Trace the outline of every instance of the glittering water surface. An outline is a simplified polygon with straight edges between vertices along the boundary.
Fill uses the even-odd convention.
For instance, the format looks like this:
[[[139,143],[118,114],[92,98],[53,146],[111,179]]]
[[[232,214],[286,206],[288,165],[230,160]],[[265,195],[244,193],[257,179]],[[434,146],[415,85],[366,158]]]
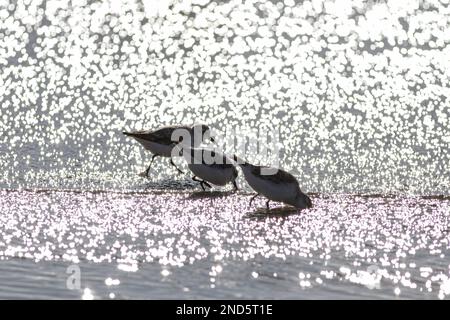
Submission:
[[[0,242],[0,297],[27,297],[31,294],[42,297],[82,297],[88,292],[95,298],[109,298],[112,292],[116,298],[156,298],[160,297],[213,298],[391,298],[397,296],[401,298],[444,298],[450,294],[449,259],[450,223],[448,214],[450,199],[439,199],[355,196],[347,195],[313,196],[315,208],[301,213],[291,209],[274,208],[266,212],[263,200],[256,200],[254,208],[247,207],[250,195],[216,192],[211,195],[203,192],[119,193],[2,191],[0,201],[0,230],[3,236]],[[67,290],[66,285],[66,268],[73,264],[80,265],[81,290]]]
[[[223,2],[193,1],[170,2],[166,1],[33,1],[0,4],[0,103],[2,110],[0,125],[2,129],[0,161],[3,169],[0,184],[5,187],[59,187],[70,186],[98,188],[99,183],[106,187],[121,188],[149,158],[136,143],[131,143],[119,133],[125,128],[141,129],[172,123],[206,122],[219,130],[232,127],[250,131],[256,128],[278,129],[283,146],[280,163],[303,179],[302,184],[308,191],[327,192],[380,192],[447,193],[450,180],[449,130],[450,62],[449,39],[450,25],[448,1],[316,1],[312,2],[228,1]],[[164,180],[171,174],[158,162],[157,180]],[[99,178],[90,184],[93,173]]]
[[[122,298],[193,297],[220,298],[333,298],[337,297],[404,298],[446,298],[450,293],[448,250],[450,164],[450,8],[448,0],[420,1],[214,1],[74,1],[0,1],[0,298],[17,297]],[[261,198],[249,209],[250,191],[241,177],[238,182],[241,192],[225,193],[230,187],[203,194],[187,175],[177,175],[166,160],[156,160],[149,180],[137,175],[150,161],[150,155],[120,133],[124,129],[154,128],[164,124],[205,122],[221,133],[231,129],[251,135],[254,130],[278,131],[281,138],[280,165],[298,178],[303,191],[313,194],[314,208],[300,213],[280,208],[265,213]],[[68,290],[66,269],[74,264],[81,268],[81,289]],[[249,161],[268,163],[255,154],[245,154]]]

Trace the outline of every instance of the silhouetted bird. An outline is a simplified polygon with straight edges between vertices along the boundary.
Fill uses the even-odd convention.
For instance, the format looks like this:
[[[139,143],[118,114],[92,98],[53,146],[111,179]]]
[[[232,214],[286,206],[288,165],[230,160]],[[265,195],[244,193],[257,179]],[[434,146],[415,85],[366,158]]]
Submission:
[[[183,173],[174,163],[172,157],[172,150],[179,144],[189,147],[194,147],[198,146],[206,139],[214,140],[210,135],[210,131],[208,126],[200,124],[201,125],[187,126],[178,125],[161,127],[155,130],[148,130],[129,132],[123,132],[123,134],[134,138],[148,150],[154,154],[149,165],[145,171],[145,175],[148,176],[149,171],[154,160],[158,156],[170,158],[170,164],[176,168],[178,172]],[[182,141],[186,139],[189,141]]]
[[[223,186],[231,182],[236,190],[238,190],[236,179],[238,175],[238,171],[234,165],[232,160],[227,157],[223,154],[214,150],[201,148],[196,149],[194,148],[185,148],[183,151],[183,156],[187,161],[189,169],[194,173],[193,180],[199,182],[203,190],[205,190],[205,185],[211,188],[210,182],[215,185]]]
[[[257,193],[250,201],[250,205],[257,196],[262,195],[268,198],[266,205],[268,209],[270,200],[286,203],[300,209],[310,208],[313,206],[310,198],[300,190],[299,184],[296,178],[287,172],[277,168],[258,166],[253,165],[235,156],[234,159],[242,169],[245,178],[248,183]],[[264,169],[267,174],[261,173]]]

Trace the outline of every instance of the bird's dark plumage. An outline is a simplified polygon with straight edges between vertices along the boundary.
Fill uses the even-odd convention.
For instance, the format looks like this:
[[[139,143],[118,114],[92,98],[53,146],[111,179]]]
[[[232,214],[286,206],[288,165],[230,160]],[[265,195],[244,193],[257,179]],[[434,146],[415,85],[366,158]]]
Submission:
[[[230,160],[225,155],[216,153],[214,150],[206,149],[198,149],[193,148],[189,149],[190,154],[187,159],[190,163],[194,164],[199,163],[210,167],[227,168],[235,167]]]
[[[293,183],[298,184],[297,180],[294,176],[287,172],[280,169],[268,167],[250,165],[252,166],[251,173],[258,176],[262,179],[270,181],[278,184],[283,183]],[[269,170],[273,170],[274,174],[262,174],[262,169],[266,169],[269,173]]]
[[[188,126],[185,128],[178,126],[168,126],[154,130],[146,130],[130,132],[123,132],[125,135],[157,143],[166,145],[170,145],[176,143],[176,141],[172,141],[172,133],[177,129],[184,129],[189,130]]]

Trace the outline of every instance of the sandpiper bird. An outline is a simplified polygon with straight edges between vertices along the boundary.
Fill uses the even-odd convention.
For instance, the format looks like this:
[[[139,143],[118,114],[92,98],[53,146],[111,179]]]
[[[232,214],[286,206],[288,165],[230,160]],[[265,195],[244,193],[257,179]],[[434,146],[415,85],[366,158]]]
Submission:
[[[248,184],[258,193],[250,199],[250,205],[257,196],[262,195],[268,198],[266,205],[268,209],[270,200],[286,203],[300,209],[310,208],[313,206],[310,198],[300,190],[299,184],[295,177],[287,172],[280,169],[253,165],[235,156],[234,159],[242,169],[245,178]],[[262,174],[265,168],[267,174]]]
[[[184,126],[178,125],[168,126],[159,128],[155,130],[146,130],[130,132],[122,132],[126,135],[134,138],[153,154],[153,156],[149,165],[145,171],[145,176],[148,176],[149,171],[154,160],[158,156],[170,158],[170,164],[176,168],[179,173],[184,173],[174,164],[172,157],[172,151],[179,143],[191,147],[199,146],[205,138],[208,138],[214,142],[214,140],[210,135],[209,127],[205,125]],[[182,138],[185,134],[189,134],[190,142],[184,143]],[[173,141],[172,138],[173,133],[179,141]],[[177,133],[176,130],[180,130]]]
[[[210,182],[215,185],[223,186],[230,182],[233,184],[235,190],[238,190],[236,179],[238,175],[238,171],[234,165],[232,160],[227,157],[223,154],[214,150],[201,148],[183,148],[183,155],[187,162],[190,170],[194,173],[193,180],[199,182],[203,190],[205,190],[205,185],[211,188]]]

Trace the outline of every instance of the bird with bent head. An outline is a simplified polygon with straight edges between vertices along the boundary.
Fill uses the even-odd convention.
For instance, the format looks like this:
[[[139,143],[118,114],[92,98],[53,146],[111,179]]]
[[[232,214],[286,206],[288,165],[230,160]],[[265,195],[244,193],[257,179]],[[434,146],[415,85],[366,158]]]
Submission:
[[[203,190],[205,190],[205,185],[211,188],[210,183],[221,186],[223,186],[231,182],[233,185],[235,190],[238,190],[236,179],[238,175],[238,172],[232,160],[227,157],[223,154],[214,150],[202,148],[183,148],[182,153],[188,164],[189,169],[194,173],[193,180],[199,182]]]
[[[257,196],[262,195],[268,199],[266,203],[268,209],[270,200],[284,203],[300,209],[312,208],[312,202],[310,198],[300,190],[298,181],[294,176],[287,172],[277,168],[253,165],[234,155],[234,159],[241,168],[245,178],[248,183],[257,193],[250,201],[250,205]]]

